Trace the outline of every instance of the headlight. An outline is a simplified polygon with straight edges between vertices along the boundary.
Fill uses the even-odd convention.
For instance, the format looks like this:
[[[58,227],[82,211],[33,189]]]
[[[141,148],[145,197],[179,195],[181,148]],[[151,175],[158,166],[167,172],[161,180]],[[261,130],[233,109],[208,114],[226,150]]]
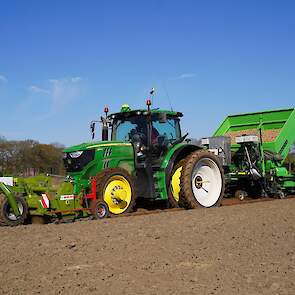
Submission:
[[[69,154],[71,158],[77,158],[81,156],[83,152],[84,151],[75,151],[77,152],[73,152],[69,153]]]

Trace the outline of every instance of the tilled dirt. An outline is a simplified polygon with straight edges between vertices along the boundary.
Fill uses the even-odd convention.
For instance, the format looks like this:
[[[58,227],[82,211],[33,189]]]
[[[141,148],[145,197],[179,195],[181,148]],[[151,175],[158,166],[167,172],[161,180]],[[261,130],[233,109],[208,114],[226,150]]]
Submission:
[[[227,294],[295,294],[295,199],[288,199],[233,206],[225,206],[218,208],[183,211],[174,211],[155,214],[108,219],[100,221],[81,221],[69,224],[30,225],[13,228],[5,227],[0,228],[1,249],[0,254],[0,294]]]

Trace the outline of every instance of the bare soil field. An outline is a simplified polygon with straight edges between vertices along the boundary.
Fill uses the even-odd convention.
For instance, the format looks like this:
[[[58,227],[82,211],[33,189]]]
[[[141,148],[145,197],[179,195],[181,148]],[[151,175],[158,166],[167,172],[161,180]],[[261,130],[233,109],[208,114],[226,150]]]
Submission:
[[[217,208],[183,211],[171,211],[155,214],[132,216],[94,221],[80,221],[68,224],[30,225],[13,228],[5,227],[0,228],[1,249],[0,254],[0,294],[227,294],[295,294],[295,199],[288,199]]]

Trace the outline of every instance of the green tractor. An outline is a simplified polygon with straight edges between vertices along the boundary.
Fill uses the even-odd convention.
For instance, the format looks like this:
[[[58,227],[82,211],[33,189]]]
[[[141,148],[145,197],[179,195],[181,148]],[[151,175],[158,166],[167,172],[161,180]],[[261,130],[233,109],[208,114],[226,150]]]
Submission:
[[[147,99],[147,109],[131,110],[128,105],[123,105],[120,112],[108,115],[108,109],[105,109],[105,116],[101,117],[102,129],[102,141],[93,141],[64,149],[64,162],[67,173],[67,180],[55,194],[46,191],[29,193],[23,190],[22,197],[16,197],[13,191],[14,187],[2,184],[0,188],[0,223],[15,225],[25,222],[28,216],[37,216],[49,219],[79,218],[90,216],[97,218],[102,218],[108,215],[115,216],[133,211],[135,204],[138,200],[165,201],[173,207],[181,206],[186,208],[211,207],[219,205],[223,197],[225,186],[223,167],[220,157],[187,139],[187,134],[182,135],[180,124],[181,113],[167,110],[151,109],[151,101]],[[90,124],[94,139],[95,120]],[[108,137],[111,129],[111,138]]]

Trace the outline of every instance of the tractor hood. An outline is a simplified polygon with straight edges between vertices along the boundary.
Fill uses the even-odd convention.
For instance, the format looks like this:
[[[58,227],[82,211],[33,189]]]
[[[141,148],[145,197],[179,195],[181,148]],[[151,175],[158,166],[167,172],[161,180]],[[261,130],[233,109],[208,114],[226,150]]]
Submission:
[[[79,151],[83,151],[91,149],[104,148],[104,147],[121,146],[126,146],[126,145],[130,146],[132,144],[128,142],[118,141],[97,141],[95,142],[81,143],[81,144],[69,147],[64,149],[63,152],[66,153],[70,153]]]
[[[64,153],[63,158],[66,171],[72,175],[78,173],[82,178],[82,176],[88,181],[89,175],[96,175],[102,170],[106,168],[116,167],[123,166],[128,170],[132,171],[134,164],[134,150],[132,144],[128,142],[116,141],[100,141],[94,142],[84,143],[77,145],[64,149]]]
[[[74,194],[79,194],[82,189],[89,188],[90,183],[89,182],[90,177],[95,176],[105,169],[110,168],[115,168],[119,167],[123,168],[132,174],[134,170],[134,149],[131,143],[119,141],[92,141],[94,142],[83,143],[64,149],[63,161],[67,174],[74,179]]]

